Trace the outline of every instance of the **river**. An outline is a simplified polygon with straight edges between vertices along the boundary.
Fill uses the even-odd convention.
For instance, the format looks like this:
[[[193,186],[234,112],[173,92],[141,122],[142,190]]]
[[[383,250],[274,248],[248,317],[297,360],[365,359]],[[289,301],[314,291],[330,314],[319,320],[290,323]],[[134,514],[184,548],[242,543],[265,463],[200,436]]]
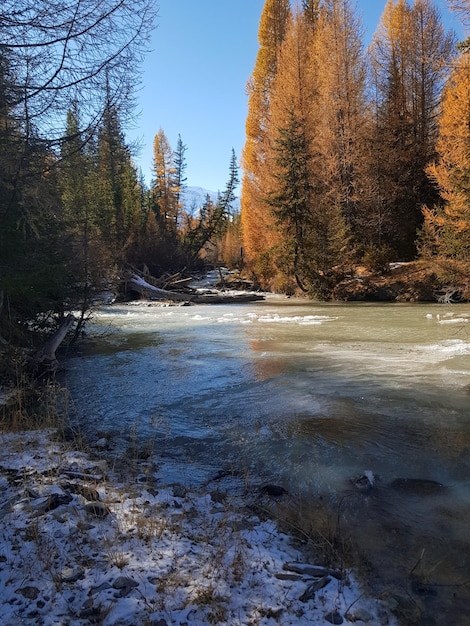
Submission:
[[[81,427],[89,438],[109,437],[118,455],[135,440],[155,456],[159,479],[199,486],[220,469],[234,467],[254,483],[278,483],[312,509],[321,501],[341,520],[342,532],[357,546],[363,567],[369,572],[375,592],[396,595],[404,624],[470,625],[470,305],[396,304],[323,304],[270,297],[267,301],[240,305],[149,306],[145,304],[114,305],[98,310],[89,328],[95,338],[85,344],[82,356],[67,361],[67,382]],[[375,477],[372,489],[361,491],[350,480],[366,471]]]

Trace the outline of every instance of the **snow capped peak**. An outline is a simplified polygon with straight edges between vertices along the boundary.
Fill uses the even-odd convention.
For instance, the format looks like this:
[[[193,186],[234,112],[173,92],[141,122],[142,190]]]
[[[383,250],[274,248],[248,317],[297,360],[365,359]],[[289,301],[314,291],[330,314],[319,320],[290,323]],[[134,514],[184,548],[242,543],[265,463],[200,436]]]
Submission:
[[[214,203],[217,201],[219,194],[223,191],[213,191],[197,186],[189,186],[183,189],[183,202],[185,211],[195,216],[206,201],[208,195]],[[240,211],[240,203],[238,197],[233,204],[233,210]]]

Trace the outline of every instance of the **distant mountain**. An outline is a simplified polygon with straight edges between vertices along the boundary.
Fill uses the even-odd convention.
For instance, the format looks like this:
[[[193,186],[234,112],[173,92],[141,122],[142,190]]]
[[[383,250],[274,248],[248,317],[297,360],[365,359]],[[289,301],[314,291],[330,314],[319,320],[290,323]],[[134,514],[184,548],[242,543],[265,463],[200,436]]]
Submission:
[[[208,195],[214,203],[218,198],[219,192],[211,191],[201,187],[193,186],[187,186],[183,192],[183,201],[185,210],[192,215],[197,215],[200,209],[205,202]],[[233,204],[233,210],[240,211],[240,201],[237,197]]]

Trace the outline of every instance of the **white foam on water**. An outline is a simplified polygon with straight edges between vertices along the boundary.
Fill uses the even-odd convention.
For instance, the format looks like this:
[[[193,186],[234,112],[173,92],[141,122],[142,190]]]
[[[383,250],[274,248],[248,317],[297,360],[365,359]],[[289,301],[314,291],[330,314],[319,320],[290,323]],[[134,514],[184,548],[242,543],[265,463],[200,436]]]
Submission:
[[[467,355],[470,354],[470,342],[459,339],[448,339],[435,344],[424,345],[420,346],[415,346],[414,349],[417,353],[422,353],[423,357],[427,358],[431,357],[434,362],[446,360],[450,357],[455,356]]]
[[[324,322],[332,321],[338,318],[318,315],[292,316],[282,316],[278,314],[274,314],[272,315],[267,315],[259,316],[257,321],[261,323],[268,323],[293,324],[308,325],[321,324]]]
[[[439,324],[465,324],[469,322],[469,319],[464,317],[456,317],[458,318],[443,319],[439,320]]]

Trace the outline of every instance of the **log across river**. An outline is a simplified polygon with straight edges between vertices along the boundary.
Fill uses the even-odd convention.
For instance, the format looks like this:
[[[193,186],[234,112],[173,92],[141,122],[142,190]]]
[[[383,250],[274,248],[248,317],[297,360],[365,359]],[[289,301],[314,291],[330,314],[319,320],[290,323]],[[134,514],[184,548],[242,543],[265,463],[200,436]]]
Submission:
[[[81,425],[91,440],[106,436],[118,452],[136,439],[154,455],[161,480],[201,486],[217,473],[233,468],[254,482],[279,485],[313,511],[320,501],[328,504],[341,523],[342,531],[360,553],[378,593],[395,594],[403,616],[426,625],[470,624],[470,391],[470,305],[396,304],[323,304],[269,298],[264,302],[218,306],[150,306],[145,303],[105,307],[96,313],[91,330],[97,333],[80,358],[68,360],[67,380]]]

